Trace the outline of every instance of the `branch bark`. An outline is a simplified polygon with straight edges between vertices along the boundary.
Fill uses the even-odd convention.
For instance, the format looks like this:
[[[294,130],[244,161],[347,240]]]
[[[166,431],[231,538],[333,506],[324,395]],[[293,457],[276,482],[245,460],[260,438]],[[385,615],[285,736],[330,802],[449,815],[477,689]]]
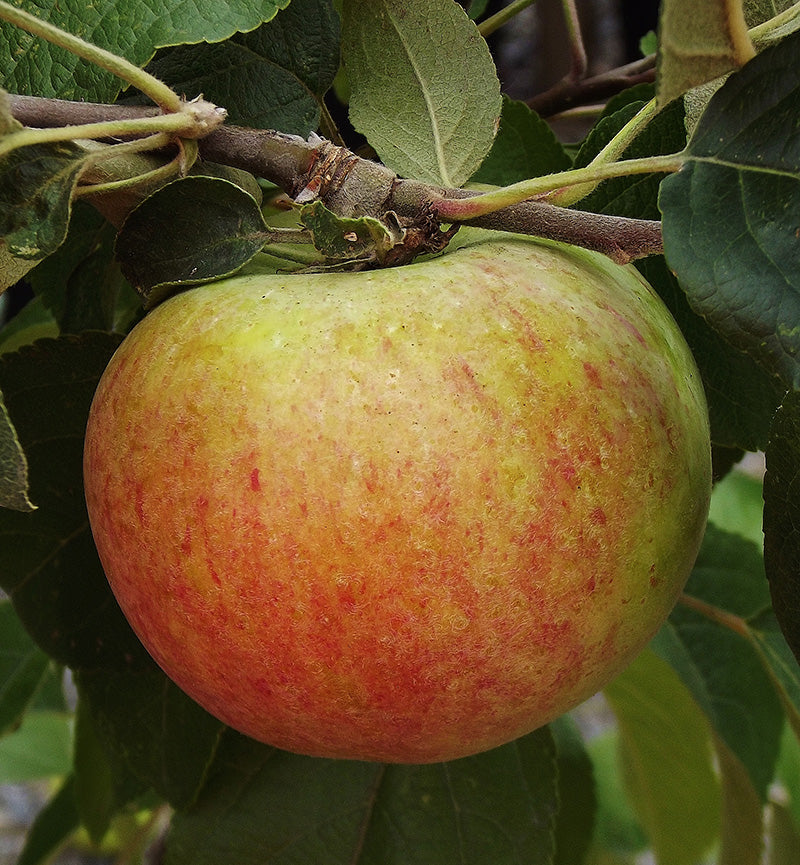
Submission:
[[[435,200],[442,198],[461,198],[475,194],[469,190],[440,188],[412,180],[402,179],[381,164],[361,158],[314,135],[307,139],[270,130],[259,130],[223,125],[198,141],[202,159],[243,169],[276,184],[292,198],[301,202],[319,198],[332,210],[343,216],[354,217],[366,215],[381,217],[389,210],[410,221],[435,213]],[[622,263],[663,251],[660,222],[630,219],[561,208],[541,202],[527,201],[465,223],[474,226],[532,235],[570,243],[599,251]],[[12,115],[27,127],[50,127],[146,116],[158,113],[157,108],[81,103],[33,97],[10,95]]]

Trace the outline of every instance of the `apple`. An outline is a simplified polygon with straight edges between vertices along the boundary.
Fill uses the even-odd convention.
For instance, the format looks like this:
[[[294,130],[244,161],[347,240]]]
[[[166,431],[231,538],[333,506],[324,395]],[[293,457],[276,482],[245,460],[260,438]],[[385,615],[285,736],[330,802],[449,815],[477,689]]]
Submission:
[[[710,443],[707,411],[700,376],[679,330],[655,293],[636,272],[586,250],[513,236],[467,233],[457,250],[404,267],[357,273],[249,274],[194,288],[162,302],[125,339],[99,382],[85,436],[85,487],[91,526],[109,583],[135,632],[166,674],[213,715],[251,737],[287,750],[317,756],[409,763],[444,761],[490,749],[544,725],[599,690],[641,650],[668,615],[689,574],[704,530],[710,495]]]

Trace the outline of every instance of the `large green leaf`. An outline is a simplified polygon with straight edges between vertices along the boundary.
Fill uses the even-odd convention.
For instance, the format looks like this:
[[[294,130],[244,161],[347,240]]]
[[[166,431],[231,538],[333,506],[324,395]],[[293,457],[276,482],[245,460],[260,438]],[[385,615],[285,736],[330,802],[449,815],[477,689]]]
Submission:
[[[757,621],[769,611],[770,601],[760,548],[737,534],[729,534],[710,525],[686,588],[686,595],[697,602],[694,606],[679,603],[653,643],[654,650],[672,665],[710,720],[716,734],[744,766],[758,795],[763,800],[773,775],[784,714],[781,698],[748,629],[748,620]]]
[[[556,849],[553,865],[575,865],[584,861],[593,836],[598,808],[598,801],[592,761],[586,749],[584,739],[580,729],[570,715],[564,715],[550,725],[556,746],[558,777],[558,797],[559,807],[554,830]]]
[[[319,127],[321,98],[332,84],[339,65],[339,20],[329,0],[294,0],[291,4],[268,23],[251,32],[239,34],[222,43],[175,47],[160,53],[148,67],[149,71],[189,98],[202,94],[207,99],[227,108],[229,122],[262,129],[278,129],[285,133],[306,136]]]
[[[800,71],[796,59],[800,50],[800,34],[796,34],[766,50],[728,80],[710,101],[688,146],[688,161],[681,171],[663,180],[660,199],[667,261],[687,293],[692,306],[737,347],[749,352],[770,372],[780,376],[786,385],[800,381],[800,248],[796,234],[800,219],[800,137],[796,135],[796,118],[800,109]]]
[[[650,650],[646,650],[604,690],[618,721],[621,759],[632,802],[647,833],[660,865],[694,865],[714,842],[718,834],[721,801],[719,784],[714,772],[709,724],[673,670]]]
[[[234,183],[218,178],[190,176],[171,182],[143,201],[128,217],[117,239],[116,251],[124,275],[152,306],[174,290],[233,273],[256,254],[268,240],[267,229],[256,200]]]
[[[116,229],[87,203],[79,201],[74,205],[66,240],[59,249],[38,264],[26,279],[58,325],[58,333],[77,333],[88,329],[125,331],[135,310],[141,305],[141,300],[124,281],[113,258]],[[47,324],[47,320],[40,320],[38,325]]]
[[[471,865],[550,865],[553,853],[552,833],[557,803],[554,745],[546,728],[491,752],[448,763],[419,766],[405,766],[306,758],[271,749],[237,736],[229,736],[218,756],[215,773],[195,806],[174,818],[167,846],[166,865],[218,865],[222,862],[250,865]]]
[[[100,375],[121,338],[90,331],[82,336],[40,341],[0,357],[0,388],[29,464],[31,496],[39,508],[29,514],[0,509],[0,585],[10,595],[18,614],[35,641],[55,659],[74,667],[112,663],[124,668],[140,659],[144,651],[126,623],[110,591],[93,544],[83,497],[82,468],[83,436],[90,403]]]
[[[800,533],[800,500],[797,493],[800,480],[800,393],[793,391],[788,394],[775,419],[766,455],[767,471],[764,480],[764,556],[774,610],[787,641],[795,655],[800,659]]]
[[[447,186],[461,186],[475,172],[492,145],[501,110],[500,87],[488,46],[462,8],[450,0],[343,0],[343,55],[351,87],[350,117],[357,130],[363,133],[388,166],[401,175]]]
[[[49,661],[47,657],[34,643],[22,627],[9,600],[0,600],[0,736],[16,727],[40,686],[46,674]]]
[[[12,150],[0,158],[0,236],[11,255],[19,259],[39,260],[59,248],[66,235],[70,217],[72,197],[87,154],[71,141],[57,144],[32,144]]]
[[[637,262],[636,266],[661,297],[678,323],[698,365],[707,397],[712,440],[715,444],[752,451],[763,449],[768,441],[771,419],[782,398],[783,387],[749,355],[737,349],[710,327],[706,320],[692,309],[685,293],[668,267],[663,256],[653,256]]]
[[[151,788],[174,806],[185,808],[192,804],[205,782],[209,766],[216,752],[223,725],[202,709],[165,676],[153,662],[135,670],[123,671],[107,668],[80,671],[78,681],[83,707],[110,759],[111,768],[117,776],[133,775],[147,788]]]
[[[203,41],[220,41],[239,31],[249,31],[274,17],[278,10],[287,7],[290,0],[225,0],[195,0],[189,8],[182,0],[151,0],[145,4],[137,0],[94,0],[90,5],[81,0],[21,0],[16,5],[92,43],[125,57],[137,65],[144,66],[159,48]],[[61,49],[44,42],[5,23],[0,23],[0,68],[4,73],[4,87],[15,93],[92,101],[113,101],[123,84],[111,74],[81,60]]]

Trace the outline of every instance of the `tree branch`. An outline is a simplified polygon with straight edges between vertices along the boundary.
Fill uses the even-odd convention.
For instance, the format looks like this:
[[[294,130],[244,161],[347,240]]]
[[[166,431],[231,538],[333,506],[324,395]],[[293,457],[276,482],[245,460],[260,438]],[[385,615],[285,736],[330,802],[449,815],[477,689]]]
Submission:
[[[527,105],[543,117],[550,117],[574,107],[604,101],[619,92],[636,84],[653,82],[655,78],[655,56],[651,55],[635,62],[616,68],[595,76],[576,80],[573,76],[566,77],[548,90],[538,94],[527,100]]]
[[[442,198],[464,198],[478,193],[462,189],[444,189],[416,181],[398,178],[391,170],[378,163],[361,158],[314,135],[307,139],[270,130],[259,130],[223,125],[198,141],[201,158],[242,169],[274,183],[300,204],[318,198],[340,216],[356,217],[366,215],[381,217],[389,210],[408,220],[419,220],[422,215],[436,215],[435,201]],[[464,223],[469,225],[532,235],[570,243],[602,252],[619,263],[662,252],[661,226],[657,221],[630,219],[567,209],[535,201],[526,201]],[[66,102],[58,100],[11,95],[10,103],[13,116],[27,127],[47,127],[143,117],[158,113],[157,108]]]

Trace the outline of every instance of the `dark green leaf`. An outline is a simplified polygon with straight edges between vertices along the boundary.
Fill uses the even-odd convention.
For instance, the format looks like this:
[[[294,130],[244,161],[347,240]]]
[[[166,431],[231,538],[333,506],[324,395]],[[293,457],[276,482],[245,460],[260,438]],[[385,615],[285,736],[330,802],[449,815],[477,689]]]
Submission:
[[[26,512],[34,510],[35,506],[31,501],[28,494],[28,469],[26,457],[19,443],[16,432],[7,411],[2,392],[0,392],[0,507]]]
[[[775,614],[788,643],[796,657],[800,657],[800,521],[798,489],[800,482],[800,393],[793,391],[788,394],[775,418],[766,455],[767,470],[764,481],[764,558]]]
[[[117,239],[116,250],[124,275],[143,296],[151,307],[182,286],[189,286],[233,273],[258,253],[267,240],[267,230],[257,202],[236,184],[218,178],[189,176],[168,184],[150,196],[129,215]]]
[[[800,380],[800,245],[796,237],[800,218],[800,138],[796,134],[796,118],[800,109],[800,70],[796,61],[800,47],[800,33],[763,52],[724,84],[711,100],[688,146],[688,162],[681,171],[663,180],[660,199],[667,261],[686,291],[692,306],[734,345],[751,353],[769,372],[780,376],[788,387]]]
[[[69,142],[50,144],[35,144],[15,149],[0,158],[0,238],[4,239],[9,252],[18,258],[35,260],[45,257],[59,247],[65,238],[70,217],[72,195],[86,155],[85,151]]]
[[[225,39],[237,31],[249,31],[274,17],[278,10],[289,5],[289,0],[225,0],[195,0],[189,8],[180,0],[153,0],[144,4],[135,0],[95,0],[90,4],[77,0],[21,0],[17,5],[74,34],[143,66],[151,59],[157,48],[203,41],[213,42]],[[4,73],[6,89],[17,93],[101,102],[114,100],[122,85],[120,80],[96,66],[84,62],[73,55],[0,21],[0,68]]]
[[[93,332],[81,336],[44,340],[0,357],[0,387],[29,463],[31,494],[39,507],[34,513],[0,512],[0,585],[10,594],[20,618],[37,643],[53,657],[70,666],[79,667],[108,663],[123,667],[141,657],[144,651],[125,621],[109,589],[92,540],[83,495],[82,472],[83,436],[89,407],[98,379],[121,338]]]
[[[84,701],[79,700],[75,721],[74,762],[74,785],[76,804],[82,825],[87,831],[93,843],[98,844],[102,841],[109,827],[115,808],[114,784],[113,771],[103,746],[96,731],[93,720]]]
[[[575,205],[578,209],[642,219],[659,219],[658,192],[664,174],[643,174],[607,180]],[[683,104],[678,102],[661,111],[639,134],[622,154],[625,159],[674,153],[686,147]],[[621,94],[611,106],[620,105],[619,109],[603,117],[591,131],[575,158],[575,167],[581,167],[589,163],[630,119],[644,106],[645,102],[629,102]]]
[[[661,256],[655,256],[638,261],[636,266],[661,297],[678,323],[698,365],[708,401],[712,441],[717,444],[752,451],[763,449],[767,443],[771,419],[780,403],[783,391],[778,382],[756,363],[754,359],[731,345],[709,326],[705,320],[692,309],[683,290]]]
[[[478,170],[471,178],[472,182],[504,186],[530,178],[557,172],[570,167],[570,158],[552,131],[551,127],[524,103],[504,97],[499,129],[491,149]]]
[[[23,346],[45,337],[56,337],[59,332],[58,326],[50,312],[46,308],[38,297],[31,300],[0,329],[0,353],[14,351]]]
[[[227,42],[178,47],[161,52],[148,67],[149,71],[189,98],[200,95],[228,109],[228,121],[236,124],[306,136],[319,127],[321,98],[332,84],[339,65],[339,20],[329,0],[294,0],[291,4],[267,24],[251,32],[236,34]]]
[[[619,728],[619,743],[624,777],[635,809],[647,833],[659,863],[674,865],[694,865],[715,841],[719,829],[720,787],[713,767],[710,728],[702,713],[673,670],[650,650],[646,650],[603,691],[615,713]]]
[[[7,733],[18,725],[25,711],[33,699],[43,680],[48,668],[48,658],[32,641],[22,626],[9,600],[0,600],[0,735]]]
[[[743,622],[737,632],[719,621],[683,604],[678,604],[653,644],[657,652],[672,665],[710,720],[715,732],[745,767],[759,796],[763,799],[773,775],[784,714],[780,699],[760,655],[747,634],[745,622],[769,610],[770,602],[760,548],[741,537],[710,526],[685,591],[712,612],[718,610]]]
[[[56,851],[79,826],[79,817],[76,809],[72,777],[69,777],[40,812],[28,832],[25,845],[16,865],[42,865],[50,861]]]
[[[559,806],[554,833],[556,849],[554,865],[579,865],[584,862],[593,834],[598,803],[596,794],[592,762],[585,748],[581,732],[568,714],[555,721],[551,726],[556,746],[558,773],[558,796]]]
[[[405,766],[313,759],[266,748],[241,737],[230,737],[222,749],[211,781],[192,810],[176,815],[168,841],[166,864],[218,865],[221,861],[242,865],[424,865],[487,865],[531,865],[548,865],[552,860],[552,833],[557,801],[554,746],[549,731],[543,730],[494,751],[448,763],[420,766]]]
[[[800,740],[800,667],[784,637],[772,610],[762,614],[749,623],[752,638],[762,656],[764,665],[771,677],[784,706],[789,724],[794,730],[796,735]]]
[[[99,738],[114,764],[121,761],[129,772],[177,808],[185,808],[191,805],[205,781],[208,768],[216,751],[223,725],[203,710],[173,683],[152,662],[135,671],[100,669],[81,672],[78,677],[81,698]]]
[[[492,145],[501,109],[500,87],[488,47],[462,8],[450,0],[343,0],[343,54],[351,88],[350,117],[356,129],[364,134],[388,166],[401,175],[447,186],[460,186],[474,174]]]
[[[647,839],[640,822],[634,811],[623,780],[619,756],[619,732],[616,725],[609,725],[597,735],[587,740],[587,749],[591,759],[597,791],[597,815],[592,852],[601,851],[611,865],[626,865],[647,847]],[[595,853],[599,863],[607,861]]]
[[[38,264],[28,277],[28,281],[55,318],[63,333],[76,333],[87,329],[108,330],[124,330],[129,322],[132,310],[141,301],[124,282],[113,259],[116,230],[94,208],[83,202],[77,202],[74,207],[66,242],[54,253]]]

